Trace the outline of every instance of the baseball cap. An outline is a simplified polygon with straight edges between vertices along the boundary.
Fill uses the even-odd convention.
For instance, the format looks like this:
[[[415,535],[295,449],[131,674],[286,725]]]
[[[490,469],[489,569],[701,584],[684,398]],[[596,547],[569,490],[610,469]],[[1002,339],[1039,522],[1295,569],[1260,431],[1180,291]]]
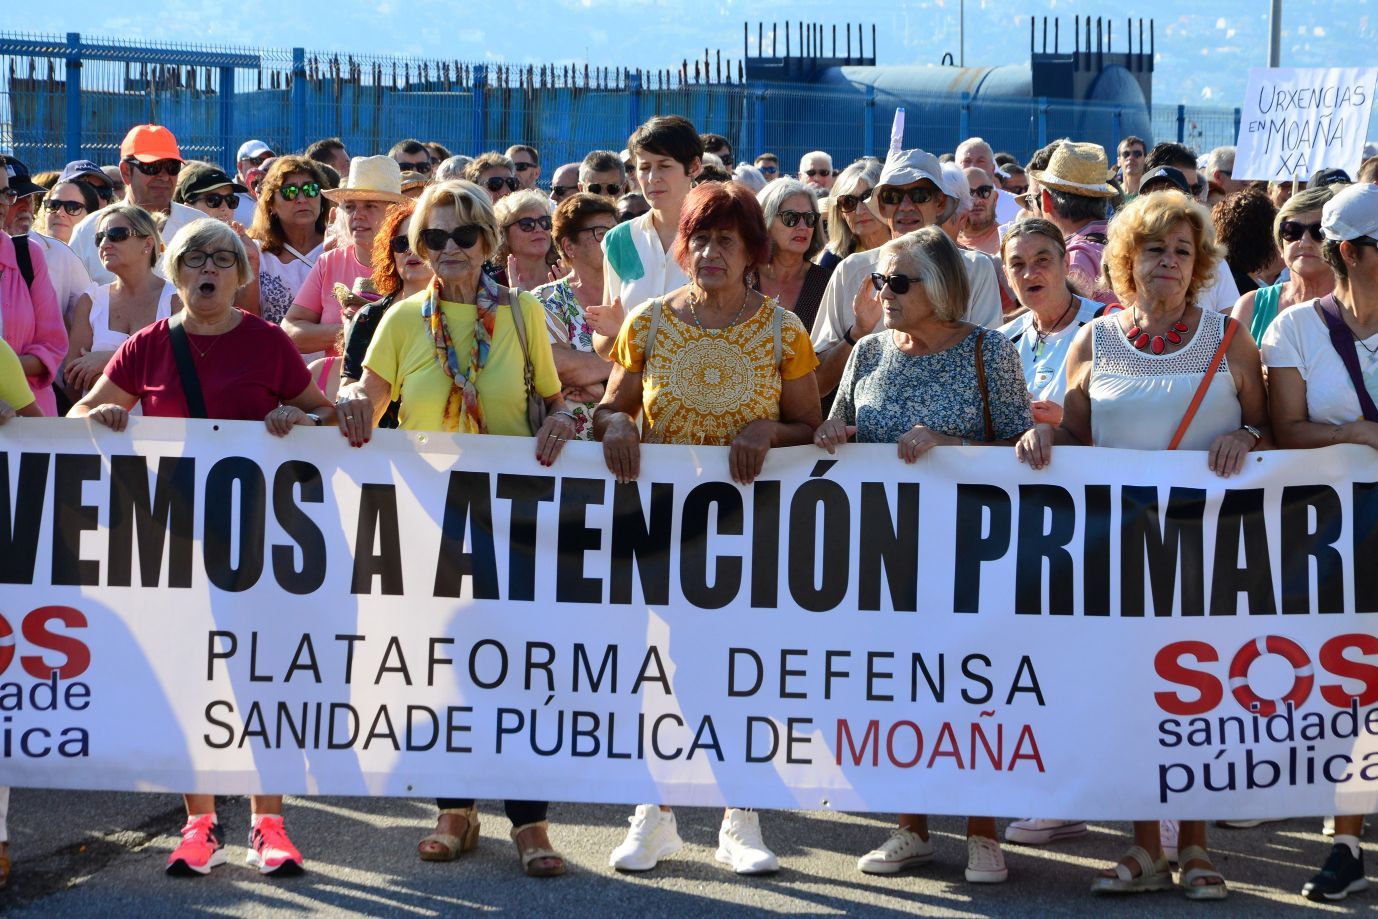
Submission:
[[[83,177],[90,176],[99,178],[103,184],[109,182],[99,165],[89,160],[75,160],[66,164],[60,175],[59,182],[75,181]]]
[[[272,149],[261,140],[252,139],[243,143],[238,150],[236,158],[236,162],[249,158],[255,159],[266,153],[271,154],[273,153]]]
[[[1326,238],[1335,241],[1343,241],[1366,237],[1378,238],[1378,186],[1369,182],[1350,186],[1339,192],[1323,205],[1321,227]]]
[[[23,162],[12,156],[3,156],[9,187],[21,198],[29,195],[46,193],[46,189],[32,181],[28,168]]]
[[[212,165],[199,163],[185,168],[179,173],[176,190],[177,195],[183,202],[187,198],[220,187],[229,185],[234,193],[247,194],[247,188],[230,177],[224,171]]]
[[[1167,166],[1160,166],[1148,172],[1142,177],[1139,187],[1141,194],[1146,193],[1150,190],[1148,186],[1155,184],[1161,185],[1166,184],[1188,196],[1192,196],[1192,190],[1183,173],[1178,168]]]
[[[1338,168],[1326,168],[1318,171],[1310,178],[1307,184],[1307,188],[1319,188],[1337,184],[1349,184],[1353,181],[1345,170]]]
[[[160,125],[146,124],[136,126],[127,133],[121,145],[120,154],[122,160],[132,158],[140,162],[149,163],[164,160],[183,161],[175,136],[169,129]]]

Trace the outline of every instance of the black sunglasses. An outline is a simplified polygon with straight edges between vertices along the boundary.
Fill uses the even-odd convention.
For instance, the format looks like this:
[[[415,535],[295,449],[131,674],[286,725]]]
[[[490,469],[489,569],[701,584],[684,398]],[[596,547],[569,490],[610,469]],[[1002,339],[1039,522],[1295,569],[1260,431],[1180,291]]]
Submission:
[[[99,247],[107,239],[114,243],[121,243],[133,237],[143,238],[144,234],[138,233],[128,227],[113,227],[109,229],[98,231],[95,235],[96,245]]]
[[[234,193],[225,194],[219,193],[205,193],[189,196],[186,203],[191,204],[199,200],[204,202],[211,208],[219,208],[223,205],[233,209],[237,208],[240,202],[239,196]]]
[[[60,209],[70,216],[77,216],[78,214],[86,211],[85,203],[79,202],[65,201],[49,199],[43,203],[44,208],[50,212],[55,212]]]
[[[881,292],[888,285],[895,294],[902,295],[908,292],[912,283],[921,283],[922,279],[917,277],[911,277],[900,274],[885,275],[881,273],[872,273],[870,276],[872,284],[877,292]]]
[[[493,176],[484,181],[484,186],[491,192],[496,192],[503,187],[506,186],[509,191],[515,191],[519,188],[520,182],[514,177],[505,177]]]
[[[422,174],[429,174],[433,165],[428,161],[421,161],[412,163],[399,162],[400,169],[404,172],[410,171]]]
[[[817,225],[819,215],[813,212],[803,212],[788,210],[782,210],[777,213],[777,217],[786,228],[793,228],[802,220],[805,226],[812,229]]]
[[[994,191],[994,185],[982,185],[975,188],[970,189],[970,192],[973,197],[983,200],[989,199],[992,195]]]
[[[763,175],[776,175],[778,172],[778,166],[772,165],[763,165],[758,167]]]
[[[406,253],[410,251],[410,243],[408,237],[404,235],[400,235],[391,238],[389,245],[391,252],[398,254]]]
[[[551,195],[553,199],[558,201],[567,195],[577,190],[577,185],[572,186],[568,185],[553,185]]]
[[[114,196],[114,190],[111,186],[105,185],[98,185],[78,177],[77,181],[94,191],[101,200],[106,201],[112,200]]]
[[[538,218],[526,217],[520,218],[504,226],[504,230],[515,226],[527,233],[534,232],[538,226],[541,230],[548,231],[552,228],[552,219],[548,216],[542,216]]]
[[[1279,227],[1279,236],[1288,243],[1296,242],[1300,240],[1309,232],[1312,240],[1316,242],[1322,242],[1324,238],[1320,223],[1303,223],[1291,220],[1284,220]]]
[[[936,189],[926,185],[919,185],[907,189],[891,187],[886,187],[879,190],[877,197],[881,204],[888,206],[897,206],[907,197],[909,201],[916,205],[923,205],[932,202],[940,193]]]
[[[428,251],[439,252],[444,250],[448,241],[453,240],[460,249],[471,249],[478,241],[481,234],[481,228],[475,225],[464,225],[449,231],[437,228],[430,228],[423,230],[420,234],[420,239]]]
[[[834,175],[834,171],[830,169],[810,169],[804,171],[804,175],[811,178],[816,177],[822,177]]]
[[[301,194],[308,198],[316,198],[321,192],[321,184],[314,182],[307,182],[299,185],[295,184],[279,186],[278,193],[283,200],[293,201]]]
[[[515,170],[519,173],[521,173],[538,167],[533,163],[514,161]]]
[[[6,206],[10,206],[16,203],[19,197],[17,190],[12,188],[7,187],[0,190],[0,200],[3,200]]]
[[[1004,190],[1017,197],[1026,194],[1029,190],[1027,185],[1020,185],[1010,184],[1005,186]]]
[[[834,199],[838,208],[845,213],[853,213],[861,203],[867,201],[872,195],[872,189],[867,189],[856,194],[845,194],[838,196]]]
[[[587,186],[587,191],[594,194],[605,194],[609,196],[616,196],[620,195],[624,187],[622,183],[607,183],[606,185],[598,183],[592,183]]]
[[[154,176],[161,172],[169,176],[175,176],[179,174],[183,164],[176,160],[162,160],[151,163],[144,163],[131,158],[125,162],[146,176]]]

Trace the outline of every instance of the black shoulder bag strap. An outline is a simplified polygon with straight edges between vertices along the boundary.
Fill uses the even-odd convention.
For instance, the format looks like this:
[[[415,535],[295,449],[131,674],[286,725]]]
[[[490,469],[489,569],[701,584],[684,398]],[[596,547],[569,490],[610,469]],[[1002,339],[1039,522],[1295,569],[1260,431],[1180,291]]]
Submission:
[[[208,417],[200,382],[192,357],[190,344],[183,325],[183,313],[179,312],[169,319],[168,327],[173,354],[191,418],[204,419]]]
[[[32,260],[32,254],[29,248],[29,237],[26,233],[12,238],[15,248],[15,254],[17,265],[27,287],[31,289],[35,279],[35,272]]]
[[[1332,345],[1344,364],[1356,392],[1364,419],[1371,422],[1378,422],[1378,409],[1364,382],[1364,376],[1359,364],[1354,335],[1340,314],[1335,296],[1331,294],[1318,301],[1329,330]]]

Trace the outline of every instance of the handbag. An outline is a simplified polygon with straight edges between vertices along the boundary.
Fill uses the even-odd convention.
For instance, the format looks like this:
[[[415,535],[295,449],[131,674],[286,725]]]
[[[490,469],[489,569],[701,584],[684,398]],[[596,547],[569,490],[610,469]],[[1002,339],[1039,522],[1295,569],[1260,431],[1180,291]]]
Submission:
[[[978,385],[982,401],[984,432],[983,442],[990,442],[994,440],[994,431],[989,392],[984,364],[983,345],[986,330],[982,329],[977,335],[975,360]]]
[[[1355,342],[1355,336],[1339,313],[1338,302],[1332,294],[1320,299],[1318,303],[1329,330],[1331,343],[1344,365],[1356,392],[1364,420],[1378,423],[1378,409],[1365,384],[1363,373],[1360,367]]]
[[[540,430],[547,416],[547,408],[545,400],[537,393],[534,383],[534,372],[524,326],[524,317],[521,310],[518,292],[514,289],[508,287],[508,293],[512,319],[521,348],[524,362],[523,376],[527,402],[527,414],[530,431],[533,436]]]
[[[1227,351],[1228,347],[1238,325],[1233,319],[1226,318],[1224,330],[1221,341],[1210,361],[1201,382],[1198,386],[1188,407],[1167,449],[1172,450],[1177,449],[1184,437]]]

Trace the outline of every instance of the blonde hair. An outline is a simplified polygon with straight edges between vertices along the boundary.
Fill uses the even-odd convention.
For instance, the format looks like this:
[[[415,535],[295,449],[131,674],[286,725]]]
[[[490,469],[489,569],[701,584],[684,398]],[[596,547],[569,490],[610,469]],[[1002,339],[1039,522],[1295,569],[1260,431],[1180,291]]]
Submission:
[[[127,204],[114,204],[100,211],[96,226],[97,231],[111,217],[122,217],[128,221],[133,232],[153,241],[153,247],[150,253],[150,267],[156,266],[160,254],[164,248],[158,225],[153,215],[138,206]]]
[[[429,185],[417,201],[407,236],[412,252],[425,259],[429,254],[421,238],[422,231],[428,228],[432,212],[442,208],[450,208],[462,225],[473,225],[479,228],[484,257],[496,250],[499,242],[499,234],[491,200],[485,190],[469,181],[453,180]]]
[[[1224,253],[1216,241],[1215,231],[1209,213],[1204,206],[1176,190],[1168,190],[1138,197],[1117,214],[1109,226],[1109,238],[1103,254],[1103,269],[1109,276],[1113,289],[1124,300],[1133,302],[1135,293],[1134,266],[1141,249],[1148,241],[1164,239],[1173,228],[1185,220],[1190,227],[1196,251],[1186,297],[1188,305],[1195,305],[1200,291],[1212,283]]]
[[[499,244],[490,259],[500,267],[510,253],[507,237],[507,226],[526,210],[540,210],[544,216],[553,217],[556,206],[545,193],[536,189],[523,189],[505,196],[493,205],[494,216],[499,230]],[[552,234],[551,247],[547,254],[547,262],[552,263],[558,258],[559,252],[555,247],[554,239]]]

